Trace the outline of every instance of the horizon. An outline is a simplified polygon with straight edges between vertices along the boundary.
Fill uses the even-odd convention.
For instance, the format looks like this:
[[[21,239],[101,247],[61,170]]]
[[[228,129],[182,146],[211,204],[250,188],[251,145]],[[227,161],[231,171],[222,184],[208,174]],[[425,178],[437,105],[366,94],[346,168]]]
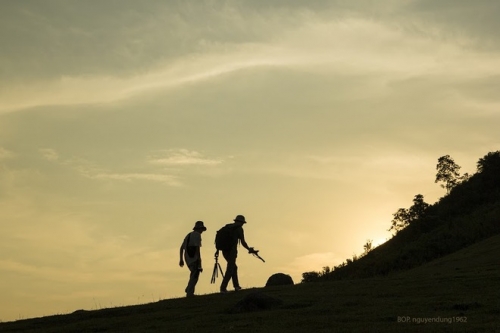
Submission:
[[[499,4],[488,0],[476,1],[432,2],[423,0],[355,2],[313,0],[308,2],[203,1],[197,4],[150,0],[143,2],[104,0],[97,3],[53,0],[41,2],[25,0],[0,4],[0,216],[0,321],[6,321],[183,297],[189,269],[178,267],[179,245],[198,219],[205,222],[202,251],[204,270],[197,285],[196,294],[217,293],[220,280],[210,285],[216,231],[240,214],[246,216],[245,234],[248,245],[259,249],[265,264],[240,250],[238,265],[242,288],[262,287],[273,273],[286,273],[298,284],[304,272],[335,266],[361,252],[368,239],[376,246],[389,239],[392,214],[402,207],[409,207],[415,194],[421,194],[430,205],[447,193],[435,181],[437,158],[449,154],[465,173],[475,174],[478,159],[500,147],[498,86],[500,82]]]

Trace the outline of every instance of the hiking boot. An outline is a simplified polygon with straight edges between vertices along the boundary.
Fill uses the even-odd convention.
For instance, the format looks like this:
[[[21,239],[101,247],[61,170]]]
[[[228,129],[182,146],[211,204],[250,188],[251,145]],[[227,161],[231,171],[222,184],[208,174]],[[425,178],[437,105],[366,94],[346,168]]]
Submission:
[[[220,292],[222,294],[228,293],[228,291],[224,289],[221,289]]]
[[[238,287],[234,287],[234,290],[237,291],[241,290],[243,288],[239,286]]]

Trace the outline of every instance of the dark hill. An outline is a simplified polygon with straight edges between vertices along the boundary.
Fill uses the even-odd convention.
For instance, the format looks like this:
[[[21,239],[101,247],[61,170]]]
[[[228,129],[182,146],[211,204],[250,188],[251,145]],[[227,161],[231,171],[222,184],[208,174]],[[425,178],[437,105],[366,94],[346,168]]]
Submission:
[[[340,265],[330,272],[319,277],[319,280],[332,280],[373,277],[413,268],[459,250],[493,235],[500,234],[500,152],[490,153],[478,161],[478,172],[471,177],[457,185],[445,196],[436,203],[428,207],[423,216],[400,231],[390,240],[360,258],[345,265]]]

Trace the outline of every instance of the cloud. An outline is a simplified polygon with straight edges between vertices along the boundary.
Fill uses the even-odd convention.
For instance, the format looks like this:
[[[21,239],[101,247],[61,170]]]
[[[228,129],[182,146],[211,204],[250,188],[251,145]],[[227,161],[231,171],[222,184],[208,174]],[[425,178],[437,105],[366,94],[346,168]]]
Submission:
[[[59,159],[59,156],[57,152],[53,149],[47,148],[43,148],[45,149],[39,149],[39,151],[46,160],[51,161],[55,161]]]
[[[426,75],[430,73],[435,76],[472,78],[492,74],[492,68],[500,68],[500,62],[496,57],[483,55],[481,62],[477,62],[476,54],[453,43],[405,34],[404,30],[398,29],[375,22],[356,19],[346,19],[339,22],[312,22],[288,32],[283,32],[279,41],[273,44],[257,43],[244,43],[214,48],[209,51],[179,59],[160,65],[148,72],[125,78],[111,75],[75,76],[64,75],[59,79],[46,82],[18,85],[12,85],[8,92],[1,95],[0,113],[45,105],[63,105],[111,103],[139,96],[148,93],[156,93],[218,78],[222,76],[247,70],[264,70],[276,67],[291,70],[295,69],[313,71],[320,73],[359,75],[363,74],[378,78],[378,86],[357,93],[387,93],[387,89],[381,90],[385,82],[417,75]],[[31,96],[29,100],[23,96]]]
[[[200,1],[193,3],[174,1],[150,2],[146,4],[139,4],[125,0],[118,2],[111,0],[90,5],[86,3],[57,1],[48,3],[12,4],[2,6],[0,14],[0,38],[3,43],[3,53],[10,66],[3,67],[6,78],[35,77],[46,79],[63,76],[107,76],[111,75],[130,76],[150,70],[163,62],[171,62],[185,55],[196,55],[213,47],[266,40],[281,28],[296,25],[303,6],[279,6],[286,10],[269,6],[247,6],[247,1],[226,2]]]
[[[230,50],[219,50],[219,52],[186,57],[182,60],[170,61],[166,64],[160,65],[148,72],[124,78],[119,76],[108,75],[76,76],[63,75],[59,78],[41,82],[34,81],[30,84],[10,85],[9,89],[0,94],[2,102],[0,106],[0,113],[48,105],[71,105],[112,103],[135,97],[152,92],[160,92],[166,89],[172,89],[203,81],[216,79],[221,76],[251,68],[260,68],[268,66],[285,66],[291,62],[290,53],[285,55],[286,50],[276,50],[265,45],[250,45],[231,46]],[[24,96],[30,96],[29,100]]]
[[[483,0],[478,0],[473,2],[465,0],[444,0],[440,1],[424,0],[413,0],[400,7],[399,13],[410,20],[414,25],[418,24],[419,30],[434,34],[438,34],[447,39],[454,39],[466,36],[470,44],[479,49],[488,50],[498,50],[500,46],[500,39],[497,32],[500,28],[500,23],[498,19],[500,12],[500,5],[497,1]]]
[[[402,152],[395,147],[388,147],[382,144],[378,144],[363,152],[350,153],[351,146],[337,147],[335,154],[319,151],[315,154],[280,154],[279,158],[268,159],[265,165],[252,164],[248,172],[270,174],[295,178],[332,180],[344,183],[351,183],[352,179],[365,180],[367,188],[372,186],[376,187],[390,179],[395,180],[413,180],[416,175],[426,171],[433,165],[439,156],[433,156],[428,153],[416,156],[414,152],[408,153]]]
[[[75,171],[79,174],[87,178],[99,180],[111,180],[128,182],[137,181],[147,181],[160,183],[176,187],[183,185],[180,174],[183,171],[179,169],[170,170],[169,174],[161,170],[151,170],[151,165],[158,166],[176,167],[199,166],[206,166],[210,167],[220,165],[223,161],[220,159],[211,159],[196,151],[192,151],[185,149],[174,149],[166,150],[164,153],[151,156],[138,166],[134,167],[145,170],[140,172],[125,172],[111,171],[98,165],[94,162],[79,157],[61,158],[58,152],[55,149],[45,148],[39,150],[43,157],[47,160],[69,168]],[[120,168],[127,169],[127,165],[121,165]]]
[[[172,186],[181,186],[182,184],[176,176],[164,174],[138,173],[95,173],[97,174],[87,172],[86,176],[93,179],[105,179],[125,181],[142,180],[157,182],[166,184]]]
[[[158,172],[110,172],[99,166],[94,162],[79,157],[61,158],[58,152],[54,149],[48,148],[40,149],[39,150],[45,160],[57,163],[58,165],[65,166],[75,171],[82,176],[92,179],[101,180],[113,180],[129,182],[136,180],[143,181],[148,181],[162,183],[171,186],[180,186],[182,185],[177,176]],[[147,168],[145,164],[143,168]]]
[[[274,18],[276,25],[267,39],[244,39],[232,43],[217,35],[213,41],[192,41],[203,44],[198,52],[181,54],[173,58],[156,61],[152,67],[123,76],[118,72],[84,74],[61,72],[58,77],[19,84],[11,82],[1,96],[0,113],[46,105],[66,105],[112,103],[152,92],[156,93],[218,78],[233,73],[243,72],[247,70],[264,70],[275,67],[334,74],[367,75],[379,78],[378,84],[411,76],[428,74],[457,77],[457,75],[467,78],[490,74],[492,69],[500,67],[500,61],[492,55],[482,54],[481,62],[477,61],[477,52],[466,48],[455,40],[443,40],[430,35],[411,34],[405,27],[361,17],[345,16],[332,21],[312,14],[296,16],[301,22],[285,30],[280,18]],[[248,24],[265,24],[255,18],[251,18],[257,21]],[[387,92],[378,87],[376,93]],[[374,90],[365,88],[365,93]]]
[[[98,180],[112,180],[130,182],[135,181],[133,180],[155,182],[177,187],[182,185],[178,176],[163,173],[139,172],[130,173],[128,172],[109,172],[100,167],[95,167],[95,163],[91,163],[85,160],[79,159],[73,159],[65,162],[65,164],[69,165],[80,174],[85,177]]]
[[[169,166],[188,166],[192,165],[213,166],[221,164],[223,160],[215,159],[209,159],[204,157],[201,153],[194,151],[190,151],[186,149],[179,149],[175,150],[174,149],[166,151],[167,157],[151,157],[149,161],[153,164],[157,164]]]

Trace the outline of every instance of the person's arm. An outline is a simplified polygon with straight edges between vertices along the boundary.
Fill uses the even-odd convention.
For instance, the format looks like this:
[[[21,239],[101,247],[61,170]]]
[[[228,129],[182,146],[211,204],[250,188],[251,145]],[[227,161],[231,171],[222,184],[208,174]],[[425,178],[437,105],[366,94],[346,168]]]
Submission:
[[[185,240],[184,240],[181,245],[180,248],[180,255],[179,266],[182,267],[184,266],[183,255],[184,250],[184,246]]]
[[[199,259],[198,262],[198,269],[201,273],[203,271],[202,264],[201,253],[200,249],[201,249],[198,245],[197,250],[197,254]]]
[[[239,234],[239,238],[242,246],[250,252],[248,253],[253,253],[254,251],[253,247],[249,247],[245,240],[243,228],[240,228]]]

